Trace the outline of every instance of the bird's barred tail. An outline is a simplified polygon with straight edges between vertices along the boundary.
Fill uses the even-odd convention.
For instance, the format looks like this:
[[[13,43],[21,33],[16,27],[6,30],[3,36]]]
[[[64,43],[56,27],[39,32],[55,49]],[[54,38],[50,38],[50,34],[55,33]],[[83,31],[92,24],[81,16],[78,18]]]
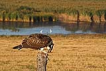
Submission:
[[[16,49],[20,50],[22,47],[22,45],[18,45],[12,48],[15,49]]]

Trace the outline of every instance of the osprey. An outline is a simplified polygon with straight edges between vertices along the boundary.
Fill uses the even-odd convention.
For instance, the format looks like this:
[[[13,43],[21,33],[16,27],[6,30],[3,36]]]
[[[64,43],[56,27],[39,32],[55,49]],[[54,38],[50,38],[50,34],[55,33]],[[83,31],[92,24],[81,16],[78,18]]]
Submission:
[[[42,52],[44,48],[47,47],[49,53],[50,52],[51,52],[53,48],[54,45],[52,40],[49,36],[42,34],[32,34],[30,35],[26,38],[24,39],[20,45],[13,47],[13,49],[19,49],[20,50],[22,48],[26,48],[39,49],[40,49]]]

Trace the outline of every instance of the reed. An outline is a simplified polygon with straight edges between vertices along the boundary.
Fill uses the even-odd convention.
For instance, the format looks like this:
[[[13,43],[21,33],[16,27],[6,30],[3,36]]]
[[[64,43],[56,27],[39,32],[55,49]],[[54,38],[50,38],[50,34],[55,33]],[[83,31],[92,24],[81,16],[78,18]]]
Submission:
[[[103,15],[104,14],[104,19],[106,19],[105,15],[106,15],[104,12],[103,14],[102,14],[100,10],[106,10],[106,5],[105,7],[106,3],[105,0],[76,0],[78,1],[74,0],[46,0],[48,1],[42,0],[26,0],[28,1],[24,0],[26,1],[14,0],[1,0],[0,3],[0,12],[1,16],[0,16],[4,22],[5,21],[8,20],[6,19],[12,20],[13,15],[12,17],[13,14],[14,16],[14,18],[16,21],[22,19],[20,20],[24,20],[26,21],[29,17],[29,20],[30,22],[34,15],[35,16],[36,14],[34,13],[38,13],[38,12],[42,14],[42,12],[49,13],[59,13],[57,14],[65,13],[73,15],[77,15],[77,19],[79,22],[79,17],[81,13],[81,12],[89,10],[93,10],[88,12],[87,11],[88,16],[92,18],[91,19],[93,22],[92,17],[91,15],[93,14],[94,15],[96,14],[99,18],[100,22],[101,20],[101,14]],[[6,11],[6,13],[2,13],[2,11]],[[18,14],[14,14],[14,12],[20,13]],[[41,16],[41,19],[43,19],[43,16]],[[31,15],[32,13],[33,15],[32,17]]]
[[[98,15],[99,21],[100,22],[101,22],[101,18],[104,13],[104,10],[97,10],[96,13],[97,17]]]
[[[46,15],[43,16],[44,21],[48,21],[48,16]]]
[[[104,10],[104,18],[106,21],[106,10]]]
[[[53,21],[51,22],[56,21],[56,18],[54,14],[52,13],[45,13],[41,12],[43,13],[37,13],[33,15],[33,18],[34,22],[46,22]]]
[[[6,13],[4,11],[2,14],[2,21],[5,22],[6,18]]]
[[[12,18],[12,13],[10,13],[8,14],[9,22]]]
[[[74,9],[70,12],[74,15],[77,15],[77,22],[81,21],[80,20],[79,16],[80,18],[80,14],[78,10]]]
[[[93,21],[94,23],[94,16],[93,18],[94,15],[92,11],[87,10],[86,12],[85,10],[85,15],[89,16],[92,23]]]

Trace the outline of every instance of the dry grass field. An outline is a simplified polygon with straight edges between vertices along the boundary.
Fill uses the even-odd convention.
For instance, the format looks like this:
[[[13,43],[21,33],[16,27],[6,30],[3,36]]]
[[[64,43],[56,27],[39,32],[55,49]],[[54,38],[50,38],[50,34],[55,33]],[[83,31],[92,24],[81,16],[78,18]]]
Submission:
[[[52,53],[49,53],[49,59],[47,67],[47,71],[106,71],[106,35],[100,34],[102,35],[69,35],[65,36],[61,35],[53,35],[51,36],[53,39],[55,45],[53,50]],[[12,49],[12,47],[21,43],[22,39],[26,37],[27,36],[0,36],[0,71],[36,71],[36,59],[38,51],[37,50],[29,49],[16,50]]]
[[[33,8],[37,10],[44,11],[48,11],[46,10],[50,11],[57,10],[66,9],[64,8],[69,9],[75,9],[80,10],[89,9],[94,11],[95,10],[101,9],[99,10],[104,9],[106,9],[106,5],[105,7],[106,3],[106,0],[0,0],[0,10],[14,11],[15,10],[19,7],[22,6],[27,6]]]

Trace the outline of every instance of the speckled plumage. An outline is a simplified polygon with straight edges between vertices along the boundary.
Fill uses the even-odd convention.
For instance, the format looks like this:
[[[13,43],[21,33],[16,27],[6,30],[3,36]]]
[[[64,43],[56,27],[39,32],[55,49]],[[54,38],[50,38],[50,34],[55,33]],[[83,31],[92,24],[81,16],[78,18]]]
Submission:
[[[13,49],[22,48],[27,48],[38,49],[43,48],[49,46],[52,51],[53,47],[50,45],[54,45],[52,40],[48,35],[40,34],[32,34],[30,35],[22,41],[21,45],[20,45],[13,47]]]

